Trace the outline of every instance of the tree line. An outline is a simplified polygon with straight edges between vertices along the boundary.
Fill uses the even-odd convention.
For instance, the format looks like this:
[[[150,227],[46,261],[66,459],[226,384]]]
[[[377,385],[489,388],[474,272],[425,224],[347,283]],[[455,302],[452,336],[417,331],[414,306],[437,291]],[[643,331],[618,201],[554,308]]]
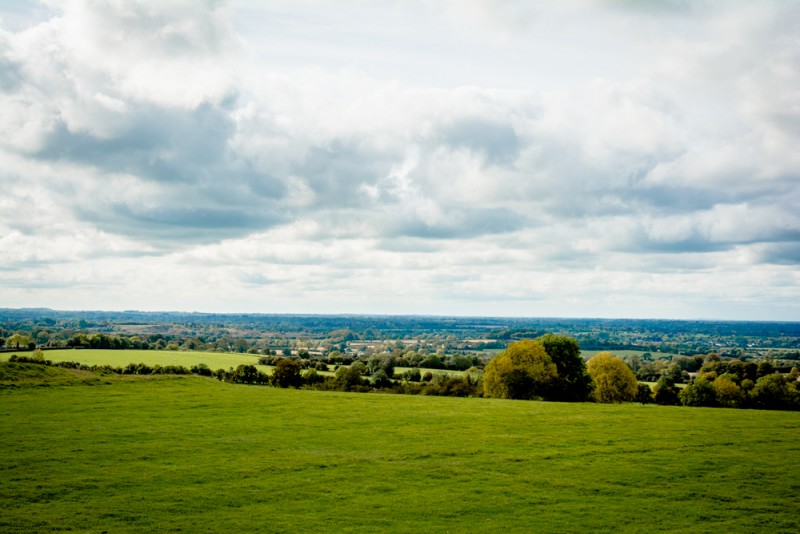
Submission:
[[[403,373],[396,373],[398,359],[392,354],[373,355],[368,362],[356,361],[335,366],[332,376],[327,364],[320,361],[311,367],[308,360],[275,356],[261,362],[273,365],[272,374],[267,374],[254,365],[244,364],[235,368],[212,370],[203,363],[189,368],[179,366],[151,366],[131,363],[124,367],[87,366],[73,362],[54,363],[44,359],[44,353],[37,349],[30,357],[12,356],[10,361],[35,363],[121,374],[196,374],[231,383],[356,392],[377,392],[481,397],[505,399],[611,403],[634,402],[672,405],[793,410],[800,409],[800,373],[796,367],[786,374],[778,372],[769,362],[722,361],[718,354],[710,354],[703,358],[677,362],[663,369],[653,388],[639,380],[631,365],[609,352],[598,353],[587,361],[583,359],[578,343],[574,338],[549,333],[534,339],[526,339],[512,343],[489,362],[484,370],[474,366],[457,375],[413,368]],[[697,364],[700,368],[682,389],[679,384],[690,376],[684,368],[694,369]]]

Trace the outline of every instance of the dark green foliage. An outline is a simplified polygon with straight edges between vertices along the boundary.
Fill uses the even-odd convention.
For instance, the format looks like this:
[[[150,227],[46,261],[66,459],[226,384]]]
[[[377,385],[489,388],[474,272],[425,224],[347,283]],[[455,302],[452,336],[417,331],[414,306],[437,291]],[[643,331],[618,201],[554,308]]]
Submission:
[[[421,373],[419,368],[413,368],[404,373],[402,378],[410,382],[421,382]]]
[[[226,380],[234,383],[243,384],[264,384],[268,382],[268,376],[260,372],[255,366],[247,364],[237,366],[237,367],[234,371],[229,373]]]
[[[634,402],[645,404],[649,404],[655,402],[652,391],[649,385],[641,383],[638,384],[637,393]]]
[[[430,354],[422,360],[419,364],[420,367],[431,369],[445,369],[446,366],[439,355],[435,354]]]
[[[758,364],[757,369],[757,377],[760,378],[766,376],[771,375],[775,373],[775,369],[771,362],[767,361],[763,361]]]
[[[392,385],[392,381],[384,370],[380,369],[373,375],[372,381],[373,387],[380,389],[382,388],[386,388]]]
[[[675,386],[673,381],[669,377],[663,376],[656,384],[654,391],[654,399],[657,404],[662,405],[680,405],[680,400],[678,394],[678,390]]]
[[[383,354],[374,356],[368,361],[368,370],[370,375],[375,376],[380,370],[389,378],[393,378],[396,364],[396,358],[392,355]]]
[[[360,391],[364,389],[366,385],[361,369],[354,364],[348,367],[340,367],[336,372],[332,384],[334,388],[343,391]]]
[[[270,382],[273,386],[284,388],[292,387],[295,388],[302,386],[303,382],[303,378],[301,375],[301,365],[294,361],[287,359],[283,359],[274,367]]]
[[[702,366],[704,362],[704,358],[700,355],[692,357],[681,357],[674,360],[680,368],[682,370],[691,373],[699,371]]]
[[[316,369],[308,369],[303,375],[304,383],[313,386],[324,383],[325,381],[325,377],[319,374]]]
[[[784,376],[778,373],[774,373],[760,377],[752,391],[752,399],[756,407],[764,409],[800,409],[796,387],[797,381],[790,385]]]
[[[428,395],[459,397],[463,397],[480,396],[482,393],[479,386],[467,377],[459,377],[443,374],[435,377],[422,391],[423,394]]]
[[[687,382],[689,378],[689,374],[681,368],[680,364],[672,364],[663,372],[662,376],[667,378],[672,384],[681,384]]]
[[[701,378],[699,378],[692,381],[684,388],[679,393],[679,399],[684,406],[693,406],[695,407],[704,406],[708,407],[717,405],[716,391],[711,381]]]
[[[586,401],[592,393],[591,380],[587,372],[585,362],[581,355],[580,347],[575,339],[567,336],[549,333],[536,339],[544,348],[557,368],[557,379],[553,382],[547,398],[560,401]]]
[[[653,382],[658,381],[661,376],[661,373],[655,363],[650,361],[646,361],[641,364],[636,372],[637,379],[641,381]]]
[[[212,376],[212,371],[205,363],[201,363],[191,367],[191,373],[196,374],[202,376]]]

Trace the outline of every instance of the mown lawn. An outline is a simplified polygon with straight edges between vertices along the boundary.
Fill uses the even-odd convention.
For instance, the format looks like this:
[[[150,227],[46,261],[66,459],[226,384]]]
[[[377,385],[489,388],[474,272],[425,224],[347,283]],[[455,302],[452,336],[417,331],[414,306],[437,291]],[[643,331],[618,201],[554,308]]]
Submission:
[[[322,392],[231,385],[197,377],[116,379],[112,377],[94,384],[0,389],[0,531],[185,532],[582,532],[586,531],[759,532],[800,532],[797,510],[800,413],[626,405],[618,406]]]

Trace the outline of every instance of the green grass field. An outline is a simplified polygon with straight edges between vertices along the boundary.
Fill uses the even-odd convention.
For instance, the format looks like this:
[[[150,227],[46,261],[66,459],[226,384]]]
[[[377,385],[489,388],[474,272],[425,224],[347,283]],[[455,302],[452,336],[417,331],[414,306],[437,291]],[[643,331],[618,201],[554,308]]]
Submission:
[[[67,386],[0,388],[0,532],[82,531],[87,532],[250,532],[568,532],[601,531],[713,532],[797,532],[800,528],[797,510],[800,413],[626,405],[574,404],[307,391],[233,385],[196,377],[104,377],[94,382],[69,370],[55,369]],[[28,372],[6,368],[6,381]]]
[[[678,358],[680,355],[673,353],[668,353],[633,350],[582,350],[581,355],[587,360],[598,353],[605,352],[610,352],[619,357],[624,357],[636,355],[641,356],[646,353],[650,353],[653,360]]]
[[[75,349],[49,350],[44,352],[44,357],[55,362],[66,361],[72,361],[90,365],[109,365],[117,367],[123,367],[130,363],[144,363],[151,366],[156,365],[178,365],[188,367],[202,363],[206,364],[212,369],[226,369],[243,364],[250,364],[257,365],[259,355],[230,353],[130,350]],[[7,360],[10,354],[5,352],[2,357]],[[29,353],[21,352],[20,355],[29,355]]]

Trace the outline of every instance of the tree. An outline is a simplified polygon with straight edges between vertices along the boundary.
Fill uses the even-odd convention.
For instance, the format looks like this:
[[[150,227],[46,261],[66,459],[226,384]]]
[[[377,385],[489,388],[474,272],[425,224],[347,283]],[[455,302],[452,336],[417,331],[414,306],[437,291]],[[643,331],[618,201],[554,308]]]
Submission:
[[[266,375],[258,371],[254,365],[246,364],[242,364],[237,367],[230,376],[231,382],[246,384],[256,384],[263,383],[266,379]]]
[[[678,396],[678,390],[670,377],[666,376],[662,376],[655,385],[654,392],[654,399],[657,404],[662,405],[677,405],[681,403]]]
[[[325,377],[319,374],[316,369],[308,369],[303,375],[304,382],[311,385],[321,383],[325,381]]]
[[[303,383],[303,378],[301,375],[301,368],[298,363],[287,359],[279,361],[274,370],[270,380],[273,386],[284,388],[292,387],[296,388],[301,386]]]
[[[715,390],[718,404],[723,407],[738,408],[745,402],[745,395],[742,389],[734,380],[724,375],[718,378],[712,383]]]
[[[637,393],[634,401],[643,404],[649,404],[654,402],[653,393],[649,385],[641,383],[639,383],[637,389]]]
[[[9,337],[6,341],[6,345],[10,348],[20,349],[20,347],[27,348],[32,341],[30,337],[17,333],[15,333]]]
[[[551,392],[552,400],[569,401],[583,401],[587,400],[592,391],[591,379],[587,373],[586,363],[582,357],[579,345],[575,339],[567,336],[549,333],[536,339],[544,348],[547,354],[556,366],[557,376]]]
[[[345,391],[350,391],[361,388],[364,384],[363,374],[361,368],[354,364],[350,366],[342,366],[337,370],[333,381],[337,389]]]
[[[768,409],[790,409],[792,406],[791,392],[785,378],[779,372],[760,377],[752,391],[752,396],[757,407]]]
[[[759,378],[770,375],[775,373],[775,369],[771,362],[767,361],[760,361],[757,367],[757,377]]]
[[[587,366],[588,372],[594,384],[594,390],[593,394],[595,401],[603,403],[614,403],[631,401],[635,399],[638,392],[638,384],[635,374],[621,359],[608,352],[601,352],[592,357],[588,362]]]
[[[387,376],[389,378],[393,378],[396,364],[396,358],[392,355],[381,355],[371,357],[368,363],[368,368],[370,375],[375,376],[379,371],[383,371]]]
[[[554,383],[558,375],[556,366],[541,344],[534,340],[522,340],[512,344],[504,351],[493,358],[486,367],[484,378],[484,394],[488,397],[515,399],[523,399],[546,398],[551,391]]]
[[[697,378],[691,382],[679,392],[679,399],[684,406],[692,406],[696,407],[705,406],[714,406],[716,403],[716,391],[711,381],[701,378]]]

